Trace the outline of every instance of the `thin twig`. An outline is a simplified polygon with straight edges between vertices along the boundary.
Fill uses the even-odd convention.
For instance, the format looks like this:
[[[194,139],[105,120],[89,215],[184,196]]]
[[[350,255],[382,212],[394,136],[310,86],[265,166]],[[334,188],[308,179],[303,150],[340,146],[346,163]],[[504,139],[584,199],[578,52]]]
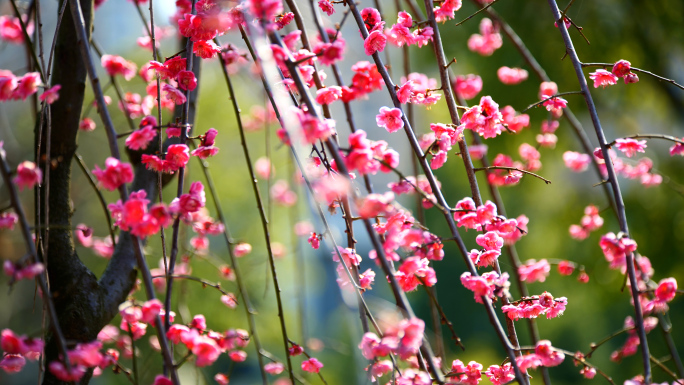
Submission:
[[[630,138],[635,139],[648,138],[655,139],[662,139],[670,141],[681,144],[684,144],[684,140],[679,139],[673,136],[660,134],[636,134],[632,135],[621,138],[624,139]],[[617,139],[607,144],[606,143],[606,147],[611,148],[617,143]]]
[[[25,243],[29,253],[34,263],[40,263],[39,258],[27,219],[15,185],[11,179],[11,170],[7,161],[5,151],[0,149],[0,172],[10,195],[10,200],[15,213],[19,219],[20,226]],[[47,278],[47,273],[44,272],[35,276],[39,286],[50,317],[53,336],[57,341],[58,348],[62,357],[68,357],[68,348],[63,334],[52,298],[52,294],[48,285]],[[70,369],[70,361],[64,358],[63,362],[68,371]]]
[[[588,108],[605,161],[606,168],[618,211],[618,215],[621,232],[626,236],[629,234],[625,208],[612,160],[610,158],[605,136],[590,92],[582,68],[581,62],[578,57],[567,29],[562,21],[557,25],[565,44],[566,50],[571,60]],[[638,287],[634,263],[634,254],[630,251],[626,256],[627,274],[629,278],[631,292],[634,303],[635,317],[635,323],[640,342],[645,382],[650,384],[652,375],[651,373],[650,356],[646,335],[642,310],[639,301]],[[560,12],[555,0],[547,0],[556,20],[560,20]]]
[[[545,82],[551,81],[547,74],[526,46],[522,40],[507,22],[491,8],[486,11],[490,17],[497,21],[502,30],[530,68],[540,81]],[[593,146],[590,141],[580,122],[573,113],[570,107],[563,108],[563,115],[573,130],[585,153],[590,154],[593,152]],[[609,186],[604,185],[603,190],[607,200],[610,205],[615,216],[617,219],[617,208],[610,190]],[[602,171],[595,157],[592,157],[592,165],[597,178],[602,179]],[[478,0],[471,0],[475,2]]]
[[[411,307],[406,298],[405,294],[400,288],[395,278],[392,266],[389,263],[383,249],[377,233],[373,228],[369,220],[365,218],[364,224],[378,255],[377,256],[385,273],[390,281],[393,293],[398,306],[403,310],[405,315],[410,318],[415,316]],[[318,119],[320,118],[306,87],[303,82],[296,69],[292,64],[293,60],[290,58],[285,62],[292,76],[296,86],[307,107],[309,112]],[[439,383],[444,383],[441,374],[435,366],[433,359],[434,355],[427,340],[424,340],[420,350],[425,356],[430,372]],[[326,139],[325,144],[335,161],[340,173],[348,180],[349,176],[345,164],[340,155],[336,142],[330,139]],[[352,7],[352,12],[358,24],[361,17],[358,11],[353,3],[347,2]],[[282,46],[277,35],[271,34],[272,40]],[[376,52],[373,59],[380,60]],[[419,359],[419,364],[424,367],[423,360]]]
[[[684,86],[676,82],[675,80],[663,77],[646,70],[641,69],[634,67],[630,67],[631,72],[632,71],[646,74],[656,78],[659,80],[664,81],[670,83],[676,87],[684,90]],[[606,68],[614,66],[614,63],[581,63],[581,67],[602,67]]]
[[[17,6],[15,0],[10,0],[13,10],[20,24],[23,36],[24,42],[27,46],[32,59],[40,75],[41,79],[44,83],[47,81],[34,47],[33,46],[31,39],[27,32],[27,27]]]
[[[467,17],[461,21],[455,24],[454,26],[458,26],[464,23],[482,12],[486,11],[486,10],[500,0],[494,0],[494,1],[488,4],[474,13]]]
[[[232,246],[230,231],[222,206],[218,198],[218,194],[208,167],[204,160],[197,158],[200,164],[206,180],[209,193],[214,203],[219,221],[224,225],[222,233],[227,246],[229,258],[234,272],[239,293],[243,301],[246,315],[248,322],[251,336],[254,341],[254,345],[257,352],[257,356],[263,385],[268,385],[268,381],[263,362],[259,353],[262,349],[256,326],[255,317],[256,312],[254,309],[245,285],[243,276]],[[225,63],[220,55],[219,58],[222,65],[225,69]]]
[[[551,181],[536,174],[529,171],[514,167],[498,166],[490,166],[486,167],[474,168],[474,171],[492,170],[497,169],[513,171],[517,171],[526,174],[531,175],[537,178],[542,180],[547,184],[551,184]]]
[[[683,380],[679,379],[675,373],[673,372],[659,360],[657,359],[652,355],[651,354],[650,359],[650,360],[674,379],[674,382],[680,384],[680,385],[684,385],[684,384]]]
[[[80,154],[75,153],[75,158],[77,159],[77,163],[89,182],[89,183],[95,192],[102,207],[106,218],[110,235],[112,242],[113,247],[116,247],[116,243],[114,231],[108,206],[100,190],[97,186],[97,182],[93,176],[90,172],[88,168]]]
[[[173,280],[170,276],[174,274],[175,266],[178,253],[178,248],[180,225],[180,217],[177,217],[174,221],[172,229],[171,250],[167,272],[167,281],[166,294],[164,303],[166,309],[170,309],[173,287]],[[182,107],[181,122],[180,144],[183,145],[187,143],[189,124],[190,98],[189,98],[191,91],[187,90],[184,93],[186,100]],[[185,42],[186,62],[186,71],[190,71],[194,74],[197,71],[193,71],[194,56],[192,48],[194,42],[188,37]],[[185,166],[178,169],[178,181],[176,195],[179,198],[183,193],[185,178],[186,167]],[[196,1],[192,0],[191,7],[191,14],[196,15]],[[165,321],[166,330],[170,329],[170,321],[168,316]]]
[[[281,296],[281,291],[271,244],[271,238],[263,202],[260,194],[248,147],[240,114],[240,110],[230,76],[227,71],[224,64],[222,68],[225,80],[227,85],[237,124],[244,155],[247,166],[254,195],[257,205],[264,235],[271,272],[276,298],[281,330],[284,342],[285,353],[287,356],[286,360],[291,382],[295,382],[290,356],[288,353],[288,337],[284,311]]]
[[[584,92],[580,91],[570,91],[572,92],[567,92],[559,93],[555,94],[540,101],[530,105],[521,112],[525,112],[548,101],[556,98],[560,96],[574,94],[581,94]]]
[[[88,38],[85,27],[85,23],[82,9],[78,0],[64,0],[70,2],[70,10],[76,29],[82,58],[84,61],[98,105],[98,110],[102,119],[108,139],[109,146],[112,157],[120,160],[120,154],[116,137],[116,133],[106,105],[104,101],[104,97],[93,61],[89,51]],[[170,371],[171,379],[174,385],[180,385],[177,373],[173,366],[173,359],[160,317],[158,315],[155,320],[156,327],[165,367]],[[142,246],[137,237],[132,236],[134,251],[139,269],[142,275],[145,288],[148,299],[155,299],[155,295],[154,286],[150,277],[150,272],[143,254]],[[128,197],[126,186],[123,183],[119,188],[119,192],[122,202],[126,201]]]

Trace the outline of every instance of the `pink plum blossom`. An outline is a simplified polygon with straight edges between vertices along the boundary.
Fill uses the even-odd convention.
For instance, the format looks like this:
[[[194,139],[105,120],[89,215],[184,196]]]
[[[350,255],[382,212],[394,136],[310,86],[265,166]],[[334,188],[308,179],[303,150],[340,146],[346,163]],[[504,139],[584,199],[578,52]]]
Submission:
[[[618,138],[615,142],[617,148],[621,151],[628,157],[632,157],[635,153],[639,152],[644,153],[644,149],[646,146],[646,140],[638,140],[631,138]]]
[[[364,48],[366,56],[370,56],[377,52],[381,52],[384,50],[387,40],[387,38],[380,29],[370,32],[370,33],[364,42]]]
[[[404,123],[402,119],[403,115],[402,111],[398,108],[380,107],[380,114],[376,115],[376,121],[378,126],[386,128],[388,132],[392,133],[404,127]]]
[[[92,172],[99,182],[102,187],[110,191],[118,189],[121,185],[132,182],[134,177],[132,166],[117,159],[112,157],[108,157],[105,162],[105,168],[103,171],[96,165]]]
[[[268,373],[273,375],[277,375],[283,372],[284,370],[284,366],[282,363],[278,362],[271,362],[264,365],[264,370]]]
[[[323,366],[324,366],[318,359],[314,358],[311,358],[301,363],[301,369],[304,371],[312,373],[318,373]]]
[[[163,84],[162,89],[165,93],[165,97],[169,100],[174,102],[177,105],[184,104],[186,101],[186,97],[181,91],[169,84]]]
[[[147,125],[138,130],[132,132],[128,137],[125,142],[127,147],[133,150],[142,150],[146,149],[151,141],[155,138],[157,134],[157,130],[151,125]]]
[[[482,79],[479,75],[470,74],[468,75],[461,75],[457,76],[452,84],[455,92],[461,97],[466,100],[469,100],[473,98],[482,90],[483,84]]]
[[[235,256],[239,258],[251,253],[252,249],[252,247],[249,243],[245,243],[243,242],[236,245],[235,244],[234,250]]]
[[[86,132],[93,131],[96,127],[96,125],[94,121],[90,118],[86,117],[81,121],[79,125],[79,129]]]
[[[617,83],[618,77],[611,73],[603,69],[599,69],[594,72],[590,74],[590,78],[594,81],[594,88],[598,88],[600,85],[604,88],[609,85],[613,85]]]
[[[8,229],[12,230],[14,229],[14,225],[18,222],[18,217],[16,213],[10,212],[3,212],[1,213],[0,214],[0,229]]]
[[[501,66],[497,71],[497,75],[500,81],[505,84],[509,85],[513,85],[518,84],[527,79],[528,73],[526,70],[518,68],[510,68],[505,66]]]
[[[47,104],[51,104],[58,100],[59,98],[59,93],[58,93],[61,88],[61,85],[55,85],[41,94],[40,99],[42,101],[46,101]]]
[[[332,3],[328,0],[319,0],[318,3],[319,8],[325,13],[329,16],[331,16],[334,12],[334,8]]]
[[[320,89],[316,92],[316,102],[322,105],[331,103],[341,98],[342,94],[342,88],[338,86],[332,86]]]
[[[21,23],[19,18],[5,15],[0,15],[0,39],[13,44],[22,44],[24,40],[24,35],[22,29]],[[26,18],[23,18],[26,26],[26,32],[28,36],[32,36],[34,29],[34,25],[32,21],[26,22]]]
[[[550,270],[550,266],[547,260],[543,259],[537,262],[536,260],[532,259],[527,261],[524,265],[520,265],[518,269],[518,273],[520,278],[523,282],[531,283],[539,281],[540,282],[544,282],[549,274]]]
[[[24,161],[18,165],[15,178],[13,179],[14,183],[18,186],[21,191],[25,188],[32,189],[35,184],[39,184],[42,180],[42,172],[33,162],[29,161]]]
[[[611,73],[617,77],[624,77],[630,73],[631,71],[631,64],[629,61],[623,60],[619,60],[614,64]]]
[[[197,79],[192,71],[183,70],[178,73],[177,78],[178,83],[179,87],[183,90],[192,91],[197,87]]]
[[[480,34],[474,34],[469,37],[467,45],[469,49],[474,52],[478,53],[483,56],[491,56],[493,52],[502,46],[503,41],[501,36],[498,32],[498,27],[495,27],[491,20],[487,18],[483,18],[480,24]]]
[[[571,151],[566,151],[563,155],[563,160],[568,168],[575,172],[582,172],[586,170],[591,162],[591,158],[589,155]]]
[[[493,365],[488,368],[485,374],[491,382],[495,385],[503,385],[509,383],[515,379],[515,374],[511,364],[507,363],[501,366],[497,365]]]
[[[110,76],[122,75],[127,81],[132,79],[136,75],[137,67],[134,63],[126,60],[120,56],[106,54],[101,57],[101,63],[102,65]]]

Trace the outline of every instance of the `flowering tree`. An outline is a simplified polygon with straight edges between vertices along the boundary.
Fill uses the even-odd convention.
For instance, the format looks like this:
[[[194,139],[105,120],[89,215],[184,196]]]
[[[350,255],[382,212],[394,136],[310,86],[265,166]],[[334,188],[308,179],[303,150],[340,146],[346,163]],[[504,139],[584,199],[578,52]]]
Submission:
[[[612,375],[593,362],[594,351],[626,334],[628,339],[608,357],[616,362],[638,354],[640,369],[618,380],[631,384],[651,383],[656,376],[680,384],[684,371],[670,327],[681,314],[669,315],[670,302],[679,294],[676,278],[658,271],[637,245],[656,238],[655,234],[631,234],[620,177],[640,180],[640,189],[666,184],[683,191],[647,157],[631,161],[652,142],[669,141],[669,156],[684,155],[684,139],[643,129],[608,140],[593,97],[607,87],[639,87],[644,81],[664,81],[669,94],[684,90],[680,84],[620,59],[605,63],[581,62],[573,43],[577,36],[586,39],[584,29],[571,19],[573,0],[563,8],[548,0],[547,25],[555,24],[555,45],[568,69],[562,84],[573,85],[566,92],[553,81],[513,29],[492,7],[498,1],[474,0],[474,14],[463,13],[461,0],[360,4],[349,1],[254,0],[250,1],[178,0],[170,29],[156,26],[153,1],[133,3],[146,32],[136,43],[149,52],[141,64],[105,52],[92,35],[94,14],[103,1],[63,1],[59,6],[53,43],[43,37],[40,0],[23,10],[11,0],[13,13],[0,18],[0,37],[8,43],[26,46],[30,71],[0,70],[0,103],[31,103],[36,115],[32,160],[10,156],[16,149],[0,141],[1,168],[7,200],[0,213],[2,236],[23,237],[25,250],[19,257],[7,256],[3,266],[10,285],[25,279],[35,280],[43,308],[42,333],[12,328],[2,329],[0,370],[20,373],[28,361],[37,360],[42,383],[88,383],[92,377],[111,371],[133,383],[178,384],[183,367],[203,367],[215,383],[227,384],[235,367],[253,367],[263,383],[342,382],[325,374],[332,363],[320,357],[321,340],[308,341],[291,320],[296,312],[304,329],[305,274],[281,274],[287,254],[300,272],[306,267],[299,249],[289,254],[278,240],[287,233],[313,250],[329,250],[340,290],[355,299],[361,332],[353,337],[369,380],[401,384],[552,383],[553,368],[570,359],[587,380],[599,374],[613,384]],[[593,173],[598,182],[580,217],[562,236],[579,241],[594,237],[606,265],[628,290],[617,298],[633,304],[615,333],[590,346],[560,346],[538,330],[537,319],[556,319],[572,306],[574,289],[545,282],[575,274],[578,285],[589,283],[591,268],[567,253],[551,257],[544,250],[557,234],[538,228],[547,240],[528,248],[522,261],[516,248],[536,220],[549,221],[537,207],[533,214],[505,208],[504,199],[524,182],[534,191],[567,178],[567,171],[551,167],[542,175],[542,159],[549,157],[573,172]],[[241,210],[220,196],[209,166],[221,153],[216,143],[236,126],[242,149],[229,157],[245,159],[260,235],[249,242],[232,236],[223,206]],[[506,44],[513,46],[527,69],[497,65],[496,77],[506,87],[535,81],[535,95],[524,105],[500,107],[477,74],[461,74],[463,49],[488,58]],[[222,70],[204,83],[220,81],[227,87],[221,102],[232,109],[235,120],[214,129],[198,124],[200,68],[214,61]],[[488,333],[497,337],[497,356],[484,361],[462,350],[473,331],[459,327],[450,303],[476,305],[473,319],[489,321]],[[210,311],[177,299],[185,281],[216,292],[224,313],[242,307],[246,328],[213,328]],[[277,332],[275,351],[261,336],[267,303],[259,303],[247,277],[255,266],[244,263],[261,252],[267,266],[278,316],[266,324]],[[74,223],[74,164],[85,174],[104,210],[88,213],[91,223]],[[296,209],[297,203],[312,210],[312,220],[274,227],[273,204]],[[478,31],[457,48],[445,45],[444,28],[459,28],[470,20],[480,19]],[[97,157],[90,165],[77,152],[77,137],[101,133]],[[257,83],[266,106],[241,115],[240,104]],[[151,370],[140,357],[141,337],[157,333],[148,343],[162,364]],[[554,152],[563,124],[573,131],[577,151]],[[265,157],[255,158],[248,140],[251,131],[266,131]],[[182,43],[179,53],[162,57],[160,39],[175,37]],[[91,252],[106,259],[106,268],[98,277],[82,254]],[[275,180],[277,150],[292,166],[287,179]],[[358,111],[381,94],[385,101],[369,118]],[[443,276],[459,283],[461,293],[438,292]],[[431,58],[423,73],[411,71],[411,55]],[[438,277],[441,264],[460,259],[458,279],[450,272]],[[370,301],[378,293],[394,304],[388,313]],[[107,236],[95,236],[93,226],[105,214]],[[221,237],[226,251],[213,254],[209,237]],[[145,97],[133,92],[133,78],[144,81]],[[298,308],[287,297],[289,284],[297,286]],[[429,315],[416,314],[412,306],[425,302]],[[214,370],[218,360],[230,360],[230,370]],[[572,113],[572,106],[588,115],[586,125]],[[200,176],[189,173],[192,159],[197,158]],[[648,333],[657,327],[665,333],[657,342]],[[30,190],[34,192],[31,218],[26,209]],[[581,189],[567,182],[565,195]],[[269,131],[275,131],[279,143],[270,143]],[[399,53],[403,65],[388,64]],[[424,301],[409,292],[424,290]],[[488,146],[503,149],[493,157]],[[339,237],[334,219],[347,236]],[[384,174],[393,181],[381,187]],[[583,319],[590,328],[593,317]]]

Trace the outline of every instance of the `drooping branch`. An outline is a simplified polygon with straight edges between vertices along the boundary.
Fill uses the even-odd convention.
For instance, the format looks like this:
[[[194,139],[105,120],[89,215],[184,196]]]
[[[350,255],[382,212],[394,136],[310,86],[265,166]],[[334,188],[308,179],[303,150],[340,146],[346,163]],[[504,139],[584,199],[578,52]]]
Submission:
[[[529,50],[517,33],[513,29],[493,8],[487,8],[487,15],[496,21],[505,35],[520,54],[523,59],[540,81],[545,82],[551,81],[546,72]],[[593,147],[583,127],[570,108],[567,107],[563,109],[563,115],[572,128],[574,133],[583,149],[584,153],[589,154],[593,154]],[[607,200],[611,207],[614,214],[617,219],[617,208],[609,186],[603,185],[603,190]],[[596,159],[592,158],[592,165],[597,178],[602,179],[601,169]],[[474,4],[477,0],[472,0]]]
[[[254,195],[257,205],[264,235],[271,274],[274,286],[278,310],[278,315],[280,322],[281,331],[284,342],[284,348],[290,379],[293,383],[295,382],[290,355],[288,353],[289,346],[287,341],[289,341],[281,295],[281,290],[276,269],[271,242],[271,236],[269,231],[268,222],[265,211],[264,206],[257,183],[257,179],[254,171],[250,154],[246,139],[236,95],[232,83],[231,79],[224,65],[222,67],[224,75],[229,92],[231,103],[235,114],[243,152],[247,166]]]
[[[31,257],[30,263],[41,263],[41,259],[36,249],[35,245],[26,215],[20,201],[16,186],[11,179],[11,170],[7,161],[5,151],[0,147],[0,171],[3,180],[9,191],[11,204],[20,222],[21,231],[29,253]],[[50,320],[53,337],[56,340],[60,355],[67,356],[67,343],[60,324],[60,320],[53,300],[53,293],[48,285],[47,274],[45,271],[35,276],[42,293],[44,303],[47,309]],[[69,364],[65,359],[64,365],[69,369]]]
[[[564,43],[566,51],[571,60],[591,118],[605,161],[608,176],[615,200],[620,228],[624,236],[629,236],[629,232],[624,204],[613,163],[610,157],[607,143],[594,102],[582,69],[582,64],[577,55],[571,38],[563,20],[555,0],[547,0],[556,21]],[[644,325],[643,315],[639,300],[639,292],[634,263],[634,255],[631,251],[626,254],[626,265],[635,312],[635,322],[640,343],[645,383],[651,383],[650,353]]]
[[[412,148],[419,160],[420,164],[436,198],[438,203],[445,207],[449,207],[424,156],[414,132],[403,111],[403,110],[396,93],[395,86],[390,77],[378,53],[373,53],[373,59],[379,72],[392,99],[394,107],[402,110],[402,119],[404,123],[404,130],[408,138]],[[526,383],[525,378],[520,371],[515,359],[515,353],[512,346],[506,336],[506,334],[499,321],[489,298],[482,298],[490,321],[494,329],[509,357],[516,373],[516,377],[520,383]],[[453,217],[445,212],[444,216],[451,233],[457,244],[460,252],[470,272],[474,277],[479,275],[472,261],[468,256],[468,251],[456,227]],[[347,1],[346,3],[350,8],[358,27],[362,34],[362,36],[365,40],[369,34],[359,11],[353,2]]]

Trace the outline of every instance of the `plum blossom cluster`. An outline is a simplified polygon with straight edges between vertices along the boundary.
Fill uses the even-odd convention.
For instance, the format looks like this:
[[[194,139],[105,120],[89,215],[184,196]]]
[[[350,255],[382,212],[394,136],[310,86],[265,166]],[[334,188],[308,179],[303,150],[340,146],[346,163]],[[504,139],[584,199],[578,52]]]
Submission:
[[[209,235],[219,235],[224,232],[225,227],[222,223],[211,217],[205,207],[201,207],[196,211],[187,213],[181,217],[186,224],[190,225],[196,235],[190,239],[190,243],[196,253],[203,256],[209,248]],[[195,203],[203,205],[203,193],[195,193],[195,198],[192,198],[192,190],[186,199],[197,199]],[[237,247],[242,244],[238,244],[236,247],[236,256],[240,256],[248,254],[251,250],[251,245],[245,243],[244,252],[240,255],[238,255]]]
[[[64,363],[59,361],[53,361],[49,363],[49,371],[59,379],[63,381],[79,381],[89,368],[94,368],[94,375],[100,375],[103,369],[116,364],[120,356],[120,352],[115,349],[109,349],[103,352],[103,343],[97,340],[87,343],[79,343],[72,349],[68,351],[68,357],[70,365],[69,370]]]
[[[133,62],[128,61],[122,57],[115,55],[106,54],[101,56],[101,63],[103,67],[109,75],[113,77],[119,75],[123,76],[125,80],[129,81],[136,75],[137,67]]]
[[[560,350],[553,348],[550,341],[546,340],[541,340],[536,344],[534,352],[529,354],[523,355],[515,359],[522,372],[528,369],[534,369],[540,366],[547,367],[552,367],[560,365],[565,360],[565,354]]]
[[[615,142],[615,146],[627,156],[631,158],[635,154],[638,152],[645,153],[644,149],[646,146],[646,140],[638,140],[631,138],[618,138]]]
[[[9,260],[5,260],[3,264],[3,271],[5,275],[9,277],[14,281],[18,281],[24,279],[32,279],[41,274],[45,271],[45,266],[41,263],[38,262],[34,263],[28,263],[14,262]]]
[[[342,100],[346,102],[366,97],[371,92],[381,89],[384,85],[384,81],[375,64],[373,64],[367,61],[360,61],[350,67],[354,74],[353,74],[350,86],[343,86],[342,89],[343,93]]]
[[[18,221],[18,217],[16,213],[7,211],[5,212],[0,213],[0,229],[6,229],[13,230],[15,225]]]
[[[24,188],[29,189],[33,188],[37,184],[41,184],[43,177],[41,169],[34,163],[30,161],[24,161],[17,166],[16,175],[13,180],[21,192]]]
[[[502,310],[511,320],[518,320],[522,318],[536,318],[541,315],[545,315],[547,319],[555,318],[564,313],[567,303],[567,297],[554,298],[549,292],[545,292],[540,295],[522,298],[521,300],[502,306]]]
[[[164,159],[162,159],[156,155],[142,154],[142,163],[149,169],[159,172],[170,173],[172,174],[181,168],[186,166],[190,158],[190,154],[188,146],[183,144],[172,144],[167,149]]]
[[[448,384],[464,384],[475,385],[479,384],[482,378],[483,365],[475,361],[470,361],[467,365],[457,358],[452,363],[448,379]],[[503,365],[491,365],[484,373],[487,378],[495,385],[502,385],[510,382],[515,379],[515,372],[510,362]]]
[[[308,359],[303,361],[301,365],[301,369],[306,372],[313,373],[319,373],[320,369],[324,366],[317,358],[311,357],[307,355]],[[305,354],[304,349],[299,345],[295,343],[290,342],[290,346],[288,349],[288,354],[291,356],[297,356]],[[276,365],[272,367],[273,373],[274,374],[281,372],[280,367]]]
[[[230,329],[223,333],[221,333],[208,329],[204,315],[196,315],[188,325],[176,324],[171,325],[166,335],[173,344],[183,344],[195,359],[195,363],[198,367],[202,367],[210,365],[216,361],[222,353],[226,353],[233,362],[244,362],[247,358],[247,354],[243,349],[249,344],[250,340],[248,332],[240,329]]]
[[[483,56],[491,56],[497,49],[501,48],[503,41],[500,33],[498,32],[499,28],[489,18],[483,18],[481,21],[479,26],[480,34],[474,34],[469,37],[467,44],[469,49]]]
[[[425,176],[420,174],[417,178],[413,176],[408,176],[398,182],[392,182],[388,184],[388,187],[397,195],[407,194],[412,195],[419,192],[422,196],[421,204],[423,208],[428,209],[434,206],[436,200],[433,193],[431,185]],[[434,138],[425,141],[421,141],[421,147],[427,149],[434,142]],[[435,178],[437,185],[441,187],[441,183]]]
[[[481,91],[483,87],[483,83],[482,79],[479,75],[471,74],[466,75],[462,75],[456,76],[452,84],[453,89],[456,94],[461,98],[465,100],[469,100],[474,98]]]
[[[416,45],[419,47],[426,45],[431,41],[434,33],[432,27],[428,26],[423,27],[419,27],[412,31],[411,30],[414,26],[414,22],[411,15],[404,11],[399,11],[398,16],[397,23],[392,26],[391,29],[385,31],[387,38],[389,42],[399,47],[403,47],[405,45]]]
[[[457,144],[463,137],[463,126],[454,127],[454,125],[438,123],[431,123],[430,128],[434,134],[434,142],[428,149],[432,154],[430,165],[432,169],[437,169],[442,167],[446,161],[448,153],[452,148],[452,146]]]
[[[349,152],[344,159],[346,166],[349,171],[357,170],[361,175],[374,174],[380,171],[387,173],[390,172],[399,165],[399,154],[394,150],[388,148],[387,142],[383,141],[372,141],[368,139],[365,130],[358,130],[349,136]]]
[[[437,88],[437,82],[435,78],[430,78],[426,75],[421,73],[414,72],[405,77],[401,77],[400,82],[403,84],[397,88],[397,97],[401,103],[408,103],[424,105],[428,107],[428,108],[441,100],[442,94],[436,92]]]
[[[635,164],[631,164],[616,156],[610,149],[609,152],[615,170],[617,174],[630,179],[638,179],[641,184],[646,187],[656,186],[662,184],[663,178],[660,174],[652,173],[653,166],[653,162],[650,158],[646,157],[639,159]],[[603,175],[607,175],[607,172],[604,159],[598,158],[597,162]],[[594,155],[597,156],[597,152],[595,151]]]
[[[22,44],[24,41],[24,35],[22,29],[21,22],[23,21],[26,27],[26,33],[30,36],[33,34],[34,26],[32,19],[27,21],[25,16],[20,20],[19,18],[6,15],[0,15],[0,40],[14,44]]]
[[[199,182],[193,182],[188,192],[173,200],[168,206],[163,203],[158,203],[148,207],[150,202],[146,197],[147,193],[143,190],[131,193],[127,201],[122,203],[120,200],[108,206],[115,224],[124,231],[129,231],[134,235],[144,238],[159,232],[162,227],[167,227],[172,223],[175,215],[190,220],[193,214],[199,211],[205,204],[206,200],[203,185]]]
[[[546,259],[542,259],[539,261],[534,260],[536,259],[531,259],[522,264],[518,268],[518,273],[521,281],[529,283],[537,282],[544,282],[549,274],[551,268],[549,263]]]
[[[326,31],[327,36],[316,35],[318,40],[312,48],[313,52],[318,56],[318,60],[321,64],[329,66],[336,63],[342,59],[346,48],[346,41],[342,38],[342,34],[337,29],[328,28]]]
[[[567,100],[557,96],[553,96],[558,93],[558,88],[556,82],[543,82],[540,84],[539,99],[543,101],[542,105],[546,108],[547,111],[551,112],[552,116],[556,119],[560,118],[562,115],[562,109],[567,106]]]
[[[430,265],[430,261],[441,261],[444,257],[443,245],[440,239],[435,235],[414,225],[415,221],[409,212],[398,209],[386,216],[386,221],[375,224],[374,228],[383,238],[383,249],[388,259],[397,262],[401,260],[399,253],[401,250],[410,256],[404,259],[394,275],[400,287],[407,292],[415,290],[420,285],[433,286],[437,281],[435,271]],[[368,256],[372,259],[376,259],[378,253],[373,249]]]
[[[508,85],[513,85],[518,84],[526,80],[528,76],[528,72],[526,70],[519,68],[510,68],[506,66],[501,66],[497,71],[497,76],[502,83]]]
[[[510,156],[503,154],[498,154],[492,161],[492,167],[503,167],[499,169],[488,170],[487,177],[489,183],[495,186],[509,186],[517,184],[523,177],[523,170],[533,172],[539,170],[542,165],[540,152],[534,147],[527,143],[522,143],[519,148],[519,153],[523,162],[513,160]]]
[[[425,325],[423,320],[415,318],[401,320],[397,325],[392,325],[385,330],[382,338],[378,337],[375,333],[369,332],[364,335],[358,346],[365,358],[371,360],[384,357],[391,355],[396,355],[402,360],[408,360],[416,355],[421,347],[424,336]]]
[[[575,172],[582,172],[588,169],[588,167],[591,162],[591,156],[587,154],[583,154],[578,152],[572,151],[565,151],[562,157],[565,164],[569,169]]]
[[[670,146],[669,152],[671,156],[680,155],[684,156],[684,144],[680,143],[681,142],[676,142],[671,148]]]
[[[315,116],[299,108],[292,106],[291,111],[297,118],[303,131],[303,140],[309,144],[313,144],[320,140],[325,140],[331,136],[335,131],[335,121],[332,119],[328,119],[320,120]],[[277,132],[277,134],[282,142],[289,145],[289,137],[285,129],[281,127]]]
[[[385,48],[387,41],[387,37],[383,31],[385,23],[381,18],[380,12],[374,8],[365,8],[360,12],[366,28],[368,32],[368,36],[364,39],[364,48],[366,56],[370,56],[377,52],[382,52]]]
[[[650,313],[654,312],[659,313],[665,313],[669,308],[667,304],[673,300],[677,293],[677,288],[678,288],[676,279],[671,277],[662,279],[657,285],[653,292],[653,299],[647,300],[645,296],[640,297],[641,305],[645,313]]]
[[[37,338],[32,338],[15,334],[11,329],[4,329],[0,334],[0,347],[2,350],[2,358],[0,361],[0,368],[7,373],[16,373],[22,370],[26,363],[26,359],[34,361],[38,359],[43,352],[44,344],[44,340]]]
[[[480,276],[474,276],[469,272],[464,272],[460,278],[461,282],[466,289],[471,290],[474,294],[475,301],[479,303],[483,303],[482,298],[488,298],[494,300],[498,297],[503,297],[508,296],[508,290],[510,286],[508,273],[505,272],[500,275],[494,271],[484,273]]]
[[[639,159],[635,164],[617,156],[614,150],[609,149],[608,152],[616,173],[629,179],[639,179],[641,184],[647,187],[659,185],[663,182],[663,177],[659,174],[652,173],[653,161],[646,157]],[[626,156],[631,157],[637,152],[642,152],[646,145],[645,141],[640,141],[629,138],[616,140],[616,145]],[[594,158],[603,176],[607,177],[607,170],[603,153],[600,148],[594,149]]]
[[[166,204],[160,203],[148,208],[149,201],[144,190],[141,190],[136,192],[132,192],[127,201],[123,204],[120,199],[115,203],[113,203],[108,206],[115,224],[124,231],[129,231],[134,235],[142,238],[155,234],[165,227],[171,224],[173,220],[172,214]]]
[[[621,269],[624,273],[626,270],[626,254],[634,252],[637,248],[637,242],[621,233],[617,235],[612,232],[609,232],[600,238],[599,245],[607,261],[610,265],[610,269]]]
[[[631,71],[631,62],[624,60],[618,60],[613,66],[612,71],[608,71],[604,69],[599,69],[590,74],[590,79],[594,81],[594,87],[598,88],[599,86],[604,88],[609,85],[615,85],[619,78],[623,78],[625,84],[635,83],[639,81],[638,75]]]
[[[141,119],[138,130],[133,131],[127,138],[125,142],[126,146],[132,150],[145,150],[149,144],[157,135],[157,129],[156,131],[157,122],[156,118],[148,115]]]
[[[489,96],[484,96],[480,99],[480,103],[468,109],[463,115],[461,121],[461,125],[465,128],[470,129],[477,133],[484,138],[493,138],[500,134],[504,130],[503,121],[503,116],[499,110],[499,105]]]
[[[127,183],[132,183],[134,176],[132,167],[130,164],[122,162],[118,159],[112,157],[108,157],[105,162],[105,169],[103,170],[96,165],[92,172],[99,182],[102,187],[110,191],[116,190],[121,186]]]
[[[40,77],[40,73],[36,72],[30,72],[20,76],[15,76],[11,71],[0,69],[0,102],[12,100],[26,100],[28,97],[37,93],[39,88],[44,86]],[[50,105],[59,98],[58,92],[61,88],[61,85],[55,85],[42,93],[40,97],[40,101],[45,101]]]
[[[624,358],[636,354],[640,343],[639,339],[633,318],[631,316],[627,316],[624,322],[624,329],[627,329],[628,337],[620,348],[611,353],[610,359],[615,362],[619,362]],[[644,317],[644,328],[647,333],[654,329],[658,324],[659,321],[657,317]]]
[[[349,277],[352,272],[354,272],[354,267],[358,267],[362,260],[361,256],[356,253],[354,249],[350,248],[343,248],[339,246],[337,252],[332,252],[333,257],[333,261],[337,262],[336,270],[338,275],[337,283],[344,289],[350,282]],[[374,282],[375,274],[372,269],[367,269],[366,271],[358,274],[358,285],[361,290],[369,290]],[[338,254],[342,257],[344,263],[339,259]]]
[[[506,244],[513,244],[520,239],[521,235],[526,233],[526,229],[520,226],[526,226],[528,221],[526,217],[522,216],[517,219],[509,219],[498,215],[496,206],[493,202],[489,201],[477,207],[471,197],[467,197],[458,201],[454,209],[454,219],[459,227],[464,227],[470,229],[492,232],[497,236],[503,239]],[[490,235],[488,239],[496,240],[495,244],[498,244],[498,239]]]
[[[579,240],[586,239],[590,233],[598,229],[603,226],[603,218],[599,214],[599,210],[595,205],[590,205],[585,208],[583,217],[582,217],[579,225],[575,224],[570,226],[569,231],[572,238]]]

